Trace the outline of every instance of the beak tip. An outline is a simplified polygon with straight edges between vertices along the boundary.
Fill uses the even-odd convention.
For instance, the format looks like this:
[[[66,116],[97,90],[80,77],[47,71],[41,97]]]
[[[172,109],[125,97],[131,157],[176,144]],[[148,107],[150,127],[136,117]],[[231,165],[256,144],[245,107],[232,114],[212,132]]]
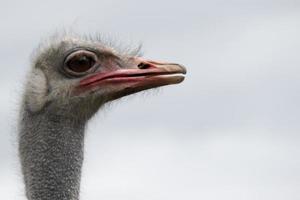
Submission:
[[[179,80],[179,83],[183,82],[185,78],[183,75]]]
[[[187,70],[185,66],[180,64],[178,64],[179,69],[180,67],[180,72],[183,74],[187,74]]]
[[[185,76],[177,76],[175,82],[173,83],[178,84],[184,81],[185,80]]]

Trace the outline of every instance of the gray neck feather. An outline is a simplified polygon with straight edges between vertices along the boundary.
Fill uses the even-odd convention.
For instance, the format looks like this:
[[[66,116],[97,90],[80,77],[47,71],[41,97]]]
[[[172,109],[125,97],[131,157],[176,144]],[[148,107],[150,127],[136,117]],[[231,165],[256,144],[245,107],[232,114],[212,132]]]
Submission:
[[[19,138],[19,150],[23,173],[24,175],[27,199],[32,200],[78,200],[79,198],[80,182],[81,170],[83,159],[84,136],[85,122],[58,115],[44,111],[37,113],[32,113],[24,108],[21,120]]]

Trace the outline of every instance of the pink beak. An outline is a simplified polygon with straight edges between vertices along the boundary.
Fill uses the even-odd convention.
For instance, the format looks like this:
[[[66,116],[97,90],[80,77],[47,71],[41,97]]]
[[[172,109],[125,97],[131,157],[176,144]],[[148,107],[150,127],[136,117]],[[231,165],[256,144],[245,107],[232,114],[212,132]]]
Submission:
[[[78,86],[78,90],[88,90],[92,88],[105,86],[106,85],[124,85],[124,89],[126,89],[126,95],[148,89],[172,84],[178,84],[184,80],[184,74],[186,74],[186,70],[183,66],[178,64],[172,63],[159,62],[150,60],[146,60],[137,56],[136,58],[133,58],[136,65],[136,68],[125,69],[121,69],[113,71],[106,73],[96,73],[81,80]]]

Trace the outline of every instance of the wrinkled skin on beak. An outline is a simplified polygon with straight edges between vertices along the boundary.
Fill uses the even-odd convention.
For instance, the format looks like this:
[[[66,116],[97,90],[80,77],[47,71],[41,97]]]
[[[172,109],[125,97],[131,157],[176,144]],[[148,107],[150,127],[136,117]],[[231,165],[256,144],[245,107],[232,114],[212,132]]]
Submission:
[[[82,79],[74,90],[74,94],[79,95],[85,93],[97,93],[97,90],[101,90],[103,88],[111,88],[107,92],[109,97],[108,101],[145,90],[162,86],[181,83],[184,79],[184,74],[186,74],[186,69],[181,65],[173,63],[158,62],[156,61],[148,60],[138,57],[133,57],[132,68],[126,69],[118,69],[113,71],[105,72],[98,72],[90,75]]]

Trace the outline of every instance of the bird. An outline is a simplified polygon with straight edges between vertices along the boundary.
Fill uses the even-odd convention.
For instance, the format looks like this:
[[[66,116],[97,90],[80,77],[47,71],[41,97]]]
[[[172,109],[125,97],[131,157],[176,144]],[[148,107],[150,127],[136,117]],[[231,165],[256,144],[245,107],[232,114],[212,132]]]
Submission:
[[[142,91],[168,85],[181,83],[185,78],[186,68],[180,64],[150,60],[140,55],[139,51],[123,49],[104,40],[97,36],[86,36],[71,34],[64,34],[59,36],[51,37],[40,45],[35,51],[29,72],[24,83],[24,91],[20,110],[18,128],[18,149],[25,193],[27,200],[80,200],[80,189],[81,171],[84,155],[84,149],[85,127],[89,121],[105,104]]]

